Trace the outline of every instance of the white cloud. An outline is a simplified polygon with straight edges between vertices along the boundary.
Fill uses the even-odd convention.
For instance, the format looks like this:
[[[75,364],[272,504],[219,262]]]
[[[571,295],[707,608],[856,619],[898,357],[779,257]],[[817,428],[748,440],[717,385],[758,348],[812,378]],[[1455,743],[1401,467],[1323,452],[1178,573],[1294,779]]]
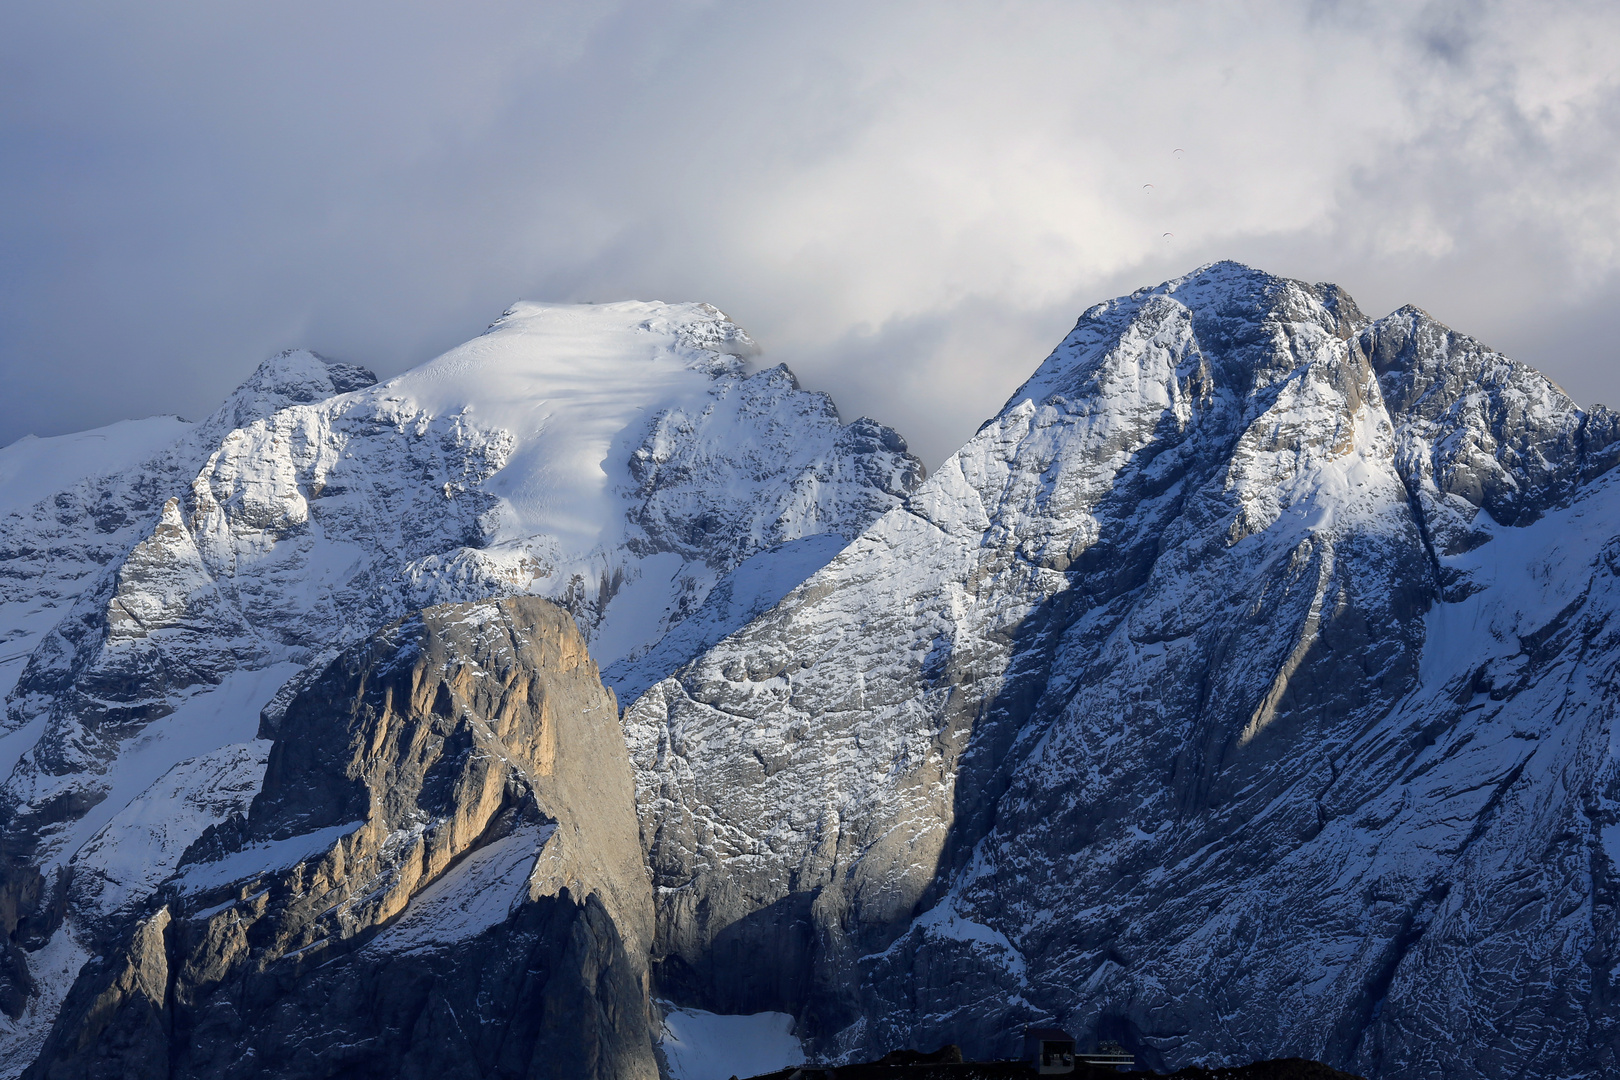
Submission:
[[[1611,396],[1595,332],[1573,342],[1558,326],[1620,290],[1620,82],[1610,58],[1620,41],[1620,13],[1610,5],[1197,3],[821,4],[694,3],[670,5],[302,5],[247,15],[232,7],[185,5],[69,11],[1,26],[0,154],[17,164],[0,183],[0,235],[11,252],[0,309],[0,362],[31,390],[0,419],[0,442],[31,428],[99,422],[131,409],[200,411],[268,349],[302,343],[397,371],[474,332],[513,298],[701,297],[720,304],[841,406],[895,423],[935,462],[1011,391],[1087,303],[1224,256],[1347,287],[1372,310],[1409,300],[1500,346],[1560,341],[1560,355],[1537,357],[1563,381]]]

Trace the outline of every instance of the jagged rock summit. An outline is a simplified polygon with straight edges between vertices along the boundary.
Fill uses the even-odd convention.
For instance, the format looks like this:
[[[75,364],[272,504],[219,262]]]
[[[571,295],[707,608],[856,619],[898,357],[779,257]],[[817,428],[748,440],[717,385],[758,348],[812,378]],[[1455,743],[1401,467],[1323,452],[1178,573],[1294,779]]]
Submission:
[[[1620,961],[1613,923],[1617,573],[1620,523],[1614,415],[1580,410],[1547,379],[1410,309],[1369,321],[1341,291],[1220,264],[1093,308],[1004,409],[926,483],[769,612],[647,692],[626,714],[658,907],[657,979],[681,1000],[728,1012],[764,1004],[795,1014],[816,1055],[868,1058],[894,1047],[960,1042],[973,1058],[1007,1056],[1023,1023],[1055,1021],[1085,1037],[1118,1039],[1157,1069],[1299,1055],[1375,1077],[1593,1075],[1614,1069],[1616,1017],[1607,972]]]
[[[833,1062],[955,1041],[973,1058],[1007,1057],[1030,1021],[1121,1043],[1156,1069],[1303,1057],[1378,1079],[1602,1074],[1616,1070],[1620,789],[1614,752],[1620,664],[1620,424],[1606,408],[1580,409],[1547,378],[1410,308],[1371,320],[1341,291],[1222,263],[1094,307],[995,417],[926,481],[897,435],[867,420],[847,425],[781,368],[749,373],[746,335],[704,305],[519,306],[477,340],[387,384],[342,389],[337,367],[291,353],[202,425],[126,470],[81,466],[66,488],[0,518],[4,632],[19,652],[0,800],[3,1070],[67,1074],[147,1044],[179,1075],[326,1075],[413,1067],[389,1046],[470,1076],[543,1075],[560,1052],[543,1017],[567,1016],[576,1075],[645,1076],[659,1008],[789,1013],[810,1056]],[[601,727],[602,686],[551,618],[527,594],[558,602],[624,708],[618,729]],[[549,760],[543,732],[567,730],[574,750]],[[471,1001],[481,1036],[462,1036],[456,1002]],[[591,862],[547,878],[548,851]],[[568,848],[570,821],[601,834]]]

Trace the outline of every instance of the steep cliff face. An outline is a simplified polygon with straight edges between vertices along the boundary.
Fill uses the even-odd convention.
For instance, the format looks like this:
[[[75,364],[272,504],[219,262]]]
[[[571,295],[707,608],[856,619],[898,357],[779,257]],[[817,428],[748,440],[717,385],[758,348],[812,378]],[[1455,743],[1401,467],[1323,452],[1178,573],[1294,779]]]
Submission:
[[[1610,1067],[1615,1016],[1602,985],[1618,951],[1606,896],[1613,870],[1604,832],[1613,782],[1609,545],[1620,532],[1608,413],[1582,414],[1549,381],[1410,310],[1370,323],[1342,293],[1223,264],[1092,309],[1003,411],[916,493],[764,616],[648,692],[626,715],[658,901],[657,977],[691,1000],[733,1010],[760,1001],[799,1013],[825,1054],[962,1040],[973,1053],[1003,1052],[1019,1022],[1047,1018],[1128,1044],[1155,1066],[1299,1054],[1378,1076],[1588,1074]]]
[[[369,1076],[656,1077],[645,959],[652,918],[651,895],[639,854],[631,775],[614,704],[570,615],[542,599],[521,599],[432,607],[340,655],[290,703],[271,750],[263,788],[247,811],[207,830],[171,877],[82,971],[30,1076],[42,1077],[264,1077]]]
[[[557,600],[576,618],[613,685],[638,690],[759,612],[919,483],[922,470],[896,434],[866,419],[844,425],[826,396],[803,391],[785,368],[748,371],[752,341],[720,312],[701,304],[630,303],[586,306],[517,305],[478,339],[379,387],[367,373],[299,351],[271,359],[217,412],[160,454],[21,507],[0,523],[6,559],[0,609],[16,683],[9,693],[0,754],[11,773],[0,790],[0,925],[6,936],[0,988],[0,1074],[14,1067],[55,1009],[86,944],[171,872],[188,843],[254,796],[268,747],[257,731],[263,708],[269,736],[291,697],[339,651],[410,612],[435,603],[537,593]]]

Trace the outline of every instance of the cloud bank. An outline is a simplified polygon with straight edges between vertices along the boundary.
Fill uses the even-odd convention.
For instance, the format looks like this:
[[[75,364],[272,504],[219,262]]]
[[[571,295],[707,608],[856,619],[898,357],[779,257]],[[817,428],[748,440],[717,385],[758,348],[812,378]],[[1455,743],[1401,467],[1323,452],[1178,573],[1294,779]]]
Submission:
[[[200,3],[9,5],[0,16],[0,398],[0,443],[157,412],[204,413],[269,351],[298,344],[395,373],[475,334],[513,300],[708,299],[851,415],[864,412],[899,427],[934,465],[1022,380],[1090,303],[1223,257],[1345,287],[1375,315],[1408,301],[1548,372],[1582,401],[1620,402],[1613,324],[1620,284],[1620,9],[1609,3],[1133,3],[834,3],[290,3],[257,7]]]

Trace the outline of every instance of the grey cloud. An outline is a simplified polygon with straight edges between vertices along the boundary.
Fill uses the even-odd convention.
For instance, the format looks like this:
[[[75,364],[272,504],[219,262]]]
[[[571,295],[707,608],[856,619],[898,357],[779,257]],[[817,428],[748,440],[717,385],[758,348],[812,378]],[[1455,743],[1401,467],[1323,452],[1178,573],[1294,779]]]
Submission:
[[[1620,18],[1606,6],[1450,5],[918,4],[293,4],[251,11],[235,5],[9,5],[0,16],[0,329],[0,442],[158,412],[202,413],[269,351],[300,344],[394,373],[474,334],[513,299],[700,298],[720,305],[848,414],[866,412],[899,426],[934,464],[1010,392],[1089,303],[1226,256],[1348,288],[1373,312],[1409,302],[1542,366],[1581,399],[1620,400],[1602,315],[1620,292],[1620,81],[1607,58],[1620,42]]]

